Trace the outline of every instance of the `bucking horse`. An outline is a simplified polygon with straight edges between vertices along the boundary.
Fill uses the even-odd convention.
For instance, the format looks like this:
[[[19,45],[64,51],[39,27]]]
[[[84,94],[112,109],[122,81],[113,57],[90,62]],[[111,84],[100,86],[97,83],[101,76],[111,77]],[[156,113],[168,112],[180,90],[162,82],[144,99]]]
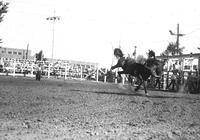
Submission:
[[[140,82],[138,86],[135,89],[135,91],[139,90],[140,87],[143,83],[144,90],[146,95],[148,95],[147,90],[147,81],[150,76],[157,77],[159,76],[154,75],[156,74],[152,72],[152,70],[143,64],[137,63],[135,61],[131,61],[130,59],[124,57],[123,53],[122,53],[121,49],[117,48],[114,49],[114,54],[118,60],[117,64],[111,67],[111,70],[113,70],[113,69],[121,67],[123,69],[122,71],[118,71],[119,78],[120,76],[121,78],[121,74],[128,74],[132,75],[132,76],[137,78]]]

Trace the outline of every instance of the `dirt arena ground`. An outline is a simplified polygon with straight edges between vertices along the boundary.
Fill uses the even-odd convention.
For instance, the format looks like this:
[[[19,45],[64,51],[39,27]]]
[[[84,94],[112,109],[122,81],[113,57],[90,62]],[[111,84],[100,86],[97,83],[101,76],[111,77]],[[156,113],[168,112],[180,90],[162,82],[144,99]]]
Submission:
[[[125,86],[107,83],[70,80],[60,80],[42,79],[42,81],[34,81],[36,79],[20,77],[19,78],[0,76],[0,140],[85,140],[151,140],[196,140],[200,139],[200,94],[196,95],[179,93],[172,93],[157,91],[149,91],[150,96],[148,97],[144,96],[144,91],[132,92]]]

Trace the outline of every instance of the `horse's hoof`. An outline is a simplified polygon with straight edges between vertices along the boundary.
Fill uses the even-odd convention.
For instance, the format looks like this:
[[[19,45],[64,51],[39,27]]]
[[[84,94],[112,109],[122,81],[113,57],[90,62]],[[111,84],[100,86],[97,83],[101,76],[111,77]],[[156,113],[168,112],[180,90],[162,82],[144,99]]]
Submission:
[[[144,94],[147,96],[149,96],[149,93]]]

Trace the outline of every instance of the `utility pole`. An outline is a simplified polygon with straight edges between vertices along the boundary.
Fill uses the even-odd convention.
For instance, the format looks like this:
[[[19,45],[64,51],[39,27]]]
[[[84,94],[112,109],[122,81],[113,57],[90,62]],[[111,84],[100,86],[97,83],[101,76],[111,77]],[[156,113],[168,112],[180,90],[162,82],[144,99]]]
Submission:
[[[198,58],[198,77],[200,74],[200,55]],[[197,47],[198,50],[200,50],[200,47]]]
[[[111,66],[113,66],[114,56],[113,54],[114,50],[113,44],[111,42],[112,48],[112,62]]]
[[[177,24],[177,43],[176,41],[177,45],[176,43],[177,47],[177,51],[179,48],[179,35],[180,37],[179,30],[179,24]]]
[[[28,58],[28,54],[29,44],[27,44],[27,48],[26,55],[26,61]]]
[[[54,45],[54,38],[55,26],[55,22],[56,20],[60,20],[60,17],[59,16],[55,16],[55,9],[54,11],[54,15],[50,17],[47,17],[46,20],[54,21],[53,22],[53,26],[52,33],[53,31],[52,44],[52,59],[53,59]]]
[[[170,30],[169,31],[171,35],[173,35],[177,36],[177,38],[176,45],[178,51],[179,49],[179,37],[186,35],[184,34],[179,33],[179,24],[177,24],[177,33],[176,34],[174,33]]]
[[[181,37],[185,35],[186,34],[183,34],[179,33],[179,24],[177,24],[177,33],[176,34],[174,33],[170,30],[169,31],[171,35],[173,35],[177,36],[176,46],[177,48],[176,47],[178,53],[179,51],[179,37]],[[183,70],[183,62],[181,54],[179,54],[181,57],[180,56],[181,60],[181,70]],[[167,87],[168,85],[168,78],[167,79]],[[166,76],[168,77],[168,75]]]

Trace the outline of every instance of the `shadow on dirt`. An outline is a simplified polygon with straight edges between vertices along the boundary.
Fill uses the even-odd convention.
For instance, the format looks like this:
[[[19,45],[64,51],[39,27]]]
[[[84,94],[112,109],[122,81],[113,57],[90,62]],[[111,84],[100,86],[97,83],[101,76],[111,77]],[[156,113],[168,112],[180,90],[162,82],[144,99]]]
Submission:
[[[186,95],[181,96],[173,95],[165,95],[167,94],[163,95],[150,95],[146,96],[145,94],[133,93],[118,92],[102,91],[96,91],[80,90],[72,89],[69,91],[76,91],[80,92],[93,93],[102,94],[106,94],[110,95],[111,94],[115,95],[128,96],[134,96],[141,97],[152,98],[171,99],[193,99],[200,100],[200,98],[194,97],[189,97]]]

